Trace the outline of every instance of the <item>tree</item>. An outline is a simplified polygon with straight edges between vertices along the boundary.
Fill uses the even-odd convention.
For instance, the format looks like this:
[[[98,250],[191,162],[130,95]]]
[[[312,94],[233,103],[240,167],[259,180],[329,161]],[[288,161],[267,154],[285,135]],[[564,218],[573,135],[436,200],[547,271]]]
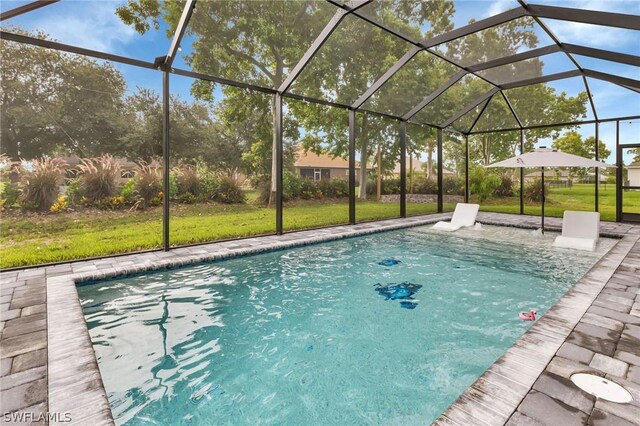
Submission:
[[[557,137],[553,142],[553,148],[563,152],[591,159],[595,159],[596,155],[595,154],[596,148],[595,141],[595,137],[590,136],[583,140],[581,135],[574,130],[565,132],[562,136]],[[611,155],[611,151],[606,146],[602,140],[599,140],[599,160],[605,160]],[[586,176],[586,169],[582,168],[572,168],[571,172],[580,176]]]
[[[193,48],[185,60],[193,69],[199,72],[268,87],[277,88],[297,62],[337,9],[327,3],[312,1],[286,2],[265,1],[201,2],[189,25],[188,35],[194,37]],[[324,46],[291,90],[322,98],[328,92],[338,93],[337,101],[355,100],[367,87],[400,57],[409,46],[357,18],[347,17],[329,41],[336,43],[335,49]],[[381,2],[376,12],[410,30],[413,35],[423,36],[418,28],[429,21],[434,31],[450,28],[451,1],[440,0],[433,2],[423,2],[412,6],[403,2]],[[162,21],[167,21],[170,31],[175,29],[183,6],[180,1],[131,0],[117,12],[123,22],[131,25],[141,33],[153,27],[159,28]],[[333,113],[319,119],[303,106],[291,106],[290,124],[299,119],[309,129],[320,129],[329,139],[338,140],[337,132],[343,132],[332,120]],[[237,91],[224,87],[225,98],[220,109],[229,108],[240,114],[244,111],[236,105],[245,102],[245,96],[239,96]],[[210,83],[197,81],[192,88],[195,95],[203,99],[211,99],[212,92]],[[260,152],[263,163],[269,162],[275,168],[272,160],[275,147],[275,135],[272,131],[271,154],[263,147],[252,147],[250,152]],[[333,155],[346,156],[346,144],[341,142],[329,148]],[[369,135],[368,119],[363,119],[358,132],[362,135]],[[362,162],[366,163],[371,154],[369,147],[364,145]],[[274,104],[261,107],[274,113]],[[275,172],[272,167],[272,195],[274,188]],[[336,67],[336,53],[341,58],[341,65]],[[254,143],[267,144],[266,140],[255,140]],[[236,115],[233,119],[241,122],[243,117]],[[306,146],[312,145],[307,138]],[[270,133],[262,129],[261,134]]]
[[[126,129],[123,99],[126,87],[122,74],[111,65],[80,56],[0,39],[0,60],[2,64],[0,71],[1,96],[0,105],[2,109],[1,122],[2,152],[16,161],[19,157],[33,158],[45,155],[67,155],[94,156],[105,152],[116,153],[119,147],[118,141]],[[26,32],[19,29],[13,29],[15,32],[45,39],[47,34]]]
[[[474,131],[499,131],[494,133],[475,134],[471,139],[471,156],[484,165],[516,155],[520,149],[520,132],[499,132],[500,129],[518,128],[519,124],[506,101],[500,94],[495,94],[484,109],[482,116],[478,117],[482,105],[459,120],[457,124],[459,130],[469,131],[472,125]],[[470,35],[447,44],[447,49],[452,51],[453,58],[464,64],[480,63],[511,55],[537,47],[539,40],[534,31],[535,22],[529,18],[521,18]],[[570,122],[586,116],[586,103],[588,99],[586,92],[582,92],[571,98],[564,92],[558,93],[551,87],[545,84],[537,84],[504,91],[520,122],[526,126],[542,125],[557,122]],[[488,69],[479,74],[498,85],[513,81],[542,76],[544,67],[544,56]],[[555,132],[552,128],[526,130],[525,151],[531,150],[538,138],[544,138]],[[488,86],[475,78],[474,84],[484,86],[484,91],[488,90]]]
[[[318,34],[322,27],[322,23],[328,20],[332,8],[313,1],[289,2],[255,1],[210,1],[199,3],[187,30],[187,34],[194,37],[193,48],[184,61],[198,72],[246,82],[267,87],[278,88],[285,76],[285,70],[293,68],[313,39],[313,34]],[[182,1],[129,0],[126,6],[118,8],[117,13],[124,22],[131,25],[142,34],[152,25],[158,29],[162,20],[169,24],[169,35],[175,29],[184,6]],[[203,99],[212,99],[211,83],[195,82],[193,88],[194,95]],[[235,104],[246,101],[239,91],[225,89],[226,101],[233,110]],[[272,153],[264,158],[272,164],[272,197],[275,190],[275,163],[269,159],[274,158],[276,143],[275,133],[272,131]],[[275,113],[275,100],[271,99],[270,112]]]
[[[244,134],[254,132],[250,125],[239,126],[230,119],[226,120],[226,126],[216,115],[215,108],[209,104],[197,101],[188,102],[176,95],[170,97],[170,159],[173,164],[184,163],[201,164],[231,176],[240,169],[244,169],[243,154],[250,150],[250,140]],[[123,152],[129,158],[140,158],[147,161],[162,156],[163,120],[162,105],[160,95],[150,89],[138,88],[136,92],[126,99],[127,117],[132,121],[128,131],[122,138]]]
[[[277,89],[336,10],[326,3],[311,1],[287,2],[259,1],[210,1],[199,4],[187,29],[188,40],[193,40],[191,49],[185,48],[187,65],[198,72]],[[413,46],[351,15],[346,17],[296,80],[289,91],[306,96],[351,104],[404,54]],[[304,148],[346,158],[348,151],[347,114],[338,108],[326,108],[296,100],[285,100],[285,142],[288,146],[300,142]],[[274,107],[272,98],[264,97],[249,102],[245,91],[225,86],[217,108],[223,126],[232,132],[236,123],[244,123],[268,111],[272,116],[254,127],[249,150],[243,154],[253,171],[269,176],[274,190],[274,165],[275,136],[272,130]],[[419,93],[425,96],[456,72],[457,68],[429,53],[421,52],[410,61],[365,104],[366,109],[400,115],[415,105],[407,93]],[[522,18],[447,43],[445,48],[437,47],[441,54],[463,64],[471,64],[510,55],[536,46],[538,42],[531,19]],[[390,26],[418,40],[453,29],[454,3],[448,0],[427,2],[376,2],[367,9]],[[551,118],[569,122],[585,113],[586,93],[570,98],[544,84],[509,90],[508,97],[526,125],[547,124]],[[383,169],[398,159],[397,122],[393,120],[379,120],[370,115],[358,113],[355,122],[360,163],[372,165],[378,160],[373,156],[379,146],[383,151]],[[119,17],[141,33],[167,22],[169,36],[177,25],[183,6],[181,1],[129,0],[126,5],[118,9]],[[415,118],[438,126],[466,105],[463,100],[471,100],[488,91],[491,85],[471,75],[453,86]],[[541,75],[544,63],[540,58],[485,72],[487,78],[513,80]],[[520,139],[504,135],[484,136],[482,154],[484,163],[517,151]],[[497,128],[515,122],[507,105],[496,97],[487,108],[488,122]],[[429,130],[420,135],[416,131],[410,143],[414,153],[424,149],[431,157],[437,143]],[[197,99],[215,102],[211,82],[195,80],[191,91]],[[467,131],[475,121],[481,106],[452,125],[455,129]],[[535,138],[551,135],[551,128],[528,132],[527,147],[533,146]],[[367,167],[360,167],[360,197],[366,197]]]
[[[575,131],[567,131],[561,136],[557,138],[553,141],[553,149],[591,159],[595,159],[596,155],[595,154],[596,149],[595,144],[595,137],[590,136],[583,140],[581,135]],[[606,146],[602,140],[599,140],[599,160],[606,160],[611,155],[611,151]]]

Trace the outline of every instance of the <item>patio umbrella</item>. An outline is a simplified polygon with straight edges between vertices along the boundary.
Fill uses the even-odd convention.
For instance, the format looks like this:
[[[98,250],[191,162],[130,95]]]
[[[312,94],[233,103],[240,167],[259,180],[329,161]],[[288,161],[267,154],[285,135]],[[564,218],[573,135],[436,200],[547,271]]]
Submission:
[[[532,151],[486,166],[488,168],[504,167],[505,168],[530,168],[541,167],[541,179],[542,190],[541,197],[541,229],[544,234],[544,207],[545,203],[544,190],[544,173],[545,167],[549,168],[564,167],[595,168],[616,167],[616,166],[575,155],[565,153],[552,149],[542,147]]]

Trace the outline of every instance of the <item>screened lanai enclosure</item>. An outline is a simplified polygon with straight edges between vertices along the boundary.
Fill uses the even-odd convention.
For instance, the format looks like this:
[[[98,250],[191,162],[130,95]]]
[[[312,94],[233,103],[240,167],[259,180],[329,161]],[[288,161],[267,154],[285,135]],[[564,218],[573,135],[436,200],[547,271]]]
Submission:
[[[389,218],[452,211],[458,202],[475,201],[486,211],[540,215],[540,170],[484,169],[486,165],[543,146],[618,165],[607,170],[559,169],[547,173],[546,214],[560,217],[565,209],[596,211],[607,221],[638,221],[640,215],[640,3],[632,1],[594,2],[547,0],[534,4],[523,1],[295,0],[2,1],[1,22],[1,206],[4,213],[0,267],[9,268],[149,250]]]

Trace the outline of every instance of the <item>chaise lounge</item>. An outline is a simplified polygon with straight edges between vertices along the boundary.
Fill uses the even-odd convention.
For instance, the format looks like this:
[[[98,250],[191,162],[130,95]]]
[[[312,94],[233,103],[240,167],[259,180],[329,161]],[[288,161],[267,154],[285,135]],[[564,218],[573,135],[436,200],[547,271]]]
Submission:
[[[444,221],[440,221],[435,224],[432,229],[447,231],[456,231],[463,227],[471,227],[475,225],[475,221],[479,210],[479,204],[457,203],[454,213],[450,222]]]
[[[596,212],[565,211],[563,217],[562,234],[556,238],[553,244],[554,247],[575,249],[589,251],[594,251],[599,238],[600,222],[600,214]]]

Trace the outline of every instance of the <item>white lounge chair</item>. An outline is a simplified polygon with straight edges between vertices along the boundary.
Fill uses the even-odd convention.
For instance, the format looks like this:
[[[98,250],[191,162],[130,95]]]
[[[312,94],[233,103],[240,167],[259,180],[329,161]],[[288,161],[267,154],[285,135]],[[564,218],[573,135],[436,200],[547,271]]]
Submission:
[[[600,224],[600,214],[596,212],[565,211],[563,218],[562,234],[556,238],[553,244],[555,247],[568,248],[589,251],[594,251],[599,238]]]
[[[435,224],[432,229],[448,231],[456,231],[463,227],[470,227],[474,226],[478,211],[479,211],[479,204],[457,203],[454,213],[450,222],[444,221],[440,221]]]

